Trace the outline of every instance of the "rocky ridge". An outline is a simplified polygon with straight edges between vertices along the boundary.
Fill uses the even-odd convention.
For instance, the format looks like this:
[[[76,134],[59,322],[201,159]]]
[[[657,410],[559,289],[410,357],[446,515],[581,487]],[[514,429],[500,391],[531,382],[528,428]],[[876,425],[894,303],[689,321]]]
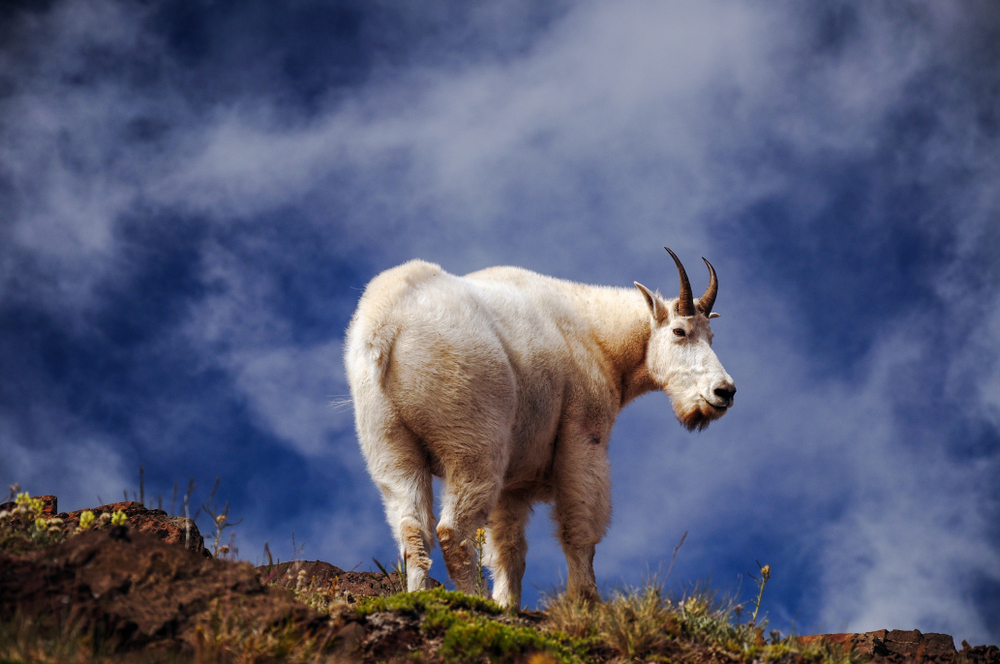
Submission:
[[[123,511],[128,524],[85,532],[20,556],[0,552],[0,621],[27,619],[41,625],[72,625],[99,635],[120,650],[159,648],[198,651],[221,633],[260,633],[284,627],[328,645],[331,651],[355,660],[398,659],[416,651],[433,654],[417,616],[409,612],[361,615],[348,608],[364,597],[390,597],[402,587],[397,574],[346,571],[324,561],[291,561],[255,568],[248,563],[214,559],[206,550],[202,536],[192,521],[147,508],[136,502],[122,502],[91,509],[96,514]],[[964,646],[958,651],[949,635],[896,630],[882,630],[861,634],[831,634],[797,637],[798,645],[845,653],[874,662],[937,664],[1000,664],[1000,650],[995,646]],[[82,511],[58,514],[56,497],[45,497],[45,517],[60,519],[67,534],[77,527]],[[342,600],[343,609],[323,615],[302,598],[318,592]],[[501,619],[516,625],[534,625],[545,619],[540,612],[523,612]]]

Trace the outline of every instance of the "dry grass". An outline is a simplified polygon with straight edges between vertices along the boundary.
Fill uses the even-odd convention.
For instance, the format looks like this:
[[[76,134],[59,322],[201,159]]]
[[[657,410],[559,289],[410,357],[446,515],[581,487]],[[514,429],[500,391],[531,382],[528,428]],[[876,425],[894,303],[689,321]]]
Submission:
[[[860,664],[868,659],[857,654],[819,645],[802,649],[792,639],[764,641],[764,626],[738,622],[734,605],[699,587],[676,599],[666,598],[660,585],[649,583],[613,592],[602,602],[586,602],[560,593],[547,598],[544,621],[540,625],[503,609],[482,598],[439,590],[366,599],[351,608],[364,623],[376,614],[395,613],[417,622],[424,641],[418,648],[423,662],[499,661],[544,663],[669,661],[674,663],[714,661],[723,664]],[[196,631],[193,647],[182,649],[156,649],[120,650],[115,642],[70,626],[42,627],[20,617],[0,622],[0,664],[42,663],[145,664],[207,664],[211,663],[302,664],[336,661],[335,643],[326,636],[312,636],[290,624],[262,630],[243,621],[238,610],[218,611]],[[303,588],[296,592],[299,600],[334,613],[345,608],[332,589]]]
[[[66,663],[95,664],[316,664],[336,661],[329,652],[333,641],[328,637],[311,635],[290,624],[267,629],[261,629],[247,624],[236,611],[224,613],[216,612],[208,624],[196,627],[194,647],[180,647],[176,644],[122,649],[117,639],[70,624],[57,627],[36,622],[18,615],[0,623],[0,664],[62,664]]]
[[[328,655],[329,647],[332,643],[329,637],[318,636],[305,633],[293,623],[265,629],[246,623],[237,611],[222,612],[217,609],[208,625],[196,627],[196,640],[191,662],[195,664],[230,662],[244,664],[310,664],[330,661]]]
[[[602,603],[591,602],[561,594],[550,595],[545,601],[546,628],[575,638],[587,640],[596,647],[609,649],[621,662],[675,655],[688,644],[722,649],[735,655],[746,655],[767,647],[763,634],[766,624],[740,623],[736,618],[733,601],[718,601],[715,594],[699,586],[678,600],[672,600],[665,596],[661,585],[654,580],[641,586],[614,591]]]

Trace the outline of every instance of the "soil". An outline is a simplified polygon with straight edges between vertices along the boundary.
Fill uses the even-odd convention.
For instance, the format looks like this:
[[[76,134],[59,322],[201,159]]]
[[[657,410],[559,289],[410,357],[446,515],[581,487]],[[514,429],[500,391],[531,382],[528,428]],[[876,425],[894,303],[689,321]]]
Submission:
[[[72,625],[96,632],[120,648],[154,644],[198,646],[198,627],[203,631],[221,620],[236,619],[249,628],[265,628],[285,623],[299,624],[307,628],[321,628],[326,619],[294,599],[286,589],[262,585],[254,567],[248,563],[215,560],[122,525],[81,534],[36,552],[16,557],[0,554],[0,617],[9,620],[17,613],[40,624]]]
[[[257,567],[263,582],[297,590],[323,590],[341,594],[349,604],[355,604],[361,597],[376,596],[389,596],[398,592],[405,587],[405,582],[401,581],[398,572],[383,573],[347,571],[323,561],[293,561]],[[428,578],[428,588],[439,587],[443,584],[432,578]]]
[[[91,509],[96,514],[125,511],[128,525],[94,529],[21,556],[0,552],[0,621],[19,618],[63,628],[67,625],[100,636],[118,650],[157,648],[196,650],[208,634],[217,634],[221,626],[231,631],[261,631],[276,627],[291,627],[301,634],[336,640],[339,651],[365,661],[402,659],[415,650],[432,656],[435,646],[421,630],[418,616],[401,613],[378,613],[359,618],[349,607],[327,618],[295,597],[317,592],[354,603],[363,596],[390,596],[403,587],[398,574],[346,571],[324,561],[292,561],[253,568],[249,563],[213,559],[193,522],[142,506],[139,502],[122,502]],[[832,634],[797,637],[800,643],[847,653],[851,651],[879,664],[1000,664],[1000,650],[995,646],[972,647],[965,643],[957,651],[951,636],[914,631],[882,630],[863,634]],[[55,496],[46,497],[46,517],[61,517],[66,534],[75,529],[82,511],[58,514]],[[700,656],[692,650],[683,661],[724,661],[725,656],[707,651]],[[531,624],[544,620],[544,613],[525,611],[509,619]]]

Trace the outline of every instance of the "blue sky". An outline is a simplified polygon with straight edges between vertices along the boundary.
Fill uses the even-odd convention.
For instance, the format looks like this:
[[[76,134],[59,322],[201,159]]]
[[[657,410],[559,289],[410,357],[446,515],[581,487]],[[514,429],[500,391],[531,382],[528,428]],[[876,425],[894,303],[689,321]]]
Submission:
[[[341,359],[343,332],[363,287],[377,272],[418,256],[458,273],[506,263],[577,281],[626,286],[636,280],[672,294],[678,286],[665,244],[686,261],[696,290],[705,286],[699,256],[710,258],[720,275],[715,349],[740,389],[733,411],[699,435],[678,427],[665,396],[651,393],[623,411],[612,437],[615,517],[595,561],[600,584],[636,583],[665,563],[684,532],[689,532],[668,585],[677,590],[701,579],[747,595],[756,558],[774,570],[762,608],[784,633],[892,628],[947,632],[973,643],[1000,642],[1000,13],[992,2],[628,2],[324,2],[58,0],[6,4],[0,12],[0,477],[76,510],[136,489],[142,463],[146,492],[170,500],[173,484],[194,477],[203,501],[216,476],[234,517],[241,558],[259,562],[265,540],[284,560],[292,556],[292,532],[304,557],[362,569],[396,558],[390,533],[357,447]],[[529,528],[528,604],[566,572],[543,505]]]

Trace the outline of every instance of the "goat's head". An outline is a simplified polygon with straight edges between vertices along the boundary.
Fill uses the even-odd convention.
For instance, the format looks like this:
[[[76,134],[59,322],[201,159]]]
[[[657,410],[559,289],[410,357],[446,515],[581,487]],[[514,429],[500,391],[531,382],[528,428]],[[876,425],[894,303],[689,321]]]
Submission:
[[[670,398],[676,415],[681,424],[691,430],[704,428],[713,420],[720,418],[732,405],[736,389],[733,379],[725,370],[711,347],[713,334],[709,322],[720,314],[712,312],[717,292],[717,278],[713,266],[703,258],[709,270],[710,282],[705,294],[697,300],[693,298],[690,283],[683,266],[675,254],[667,248],[678,269],[680,280],[680,293],[677,299],[665,300],[636,281],[635,286],[642,292],[651,314],[651,331],[646,356],[646,368],[652,379]]]

